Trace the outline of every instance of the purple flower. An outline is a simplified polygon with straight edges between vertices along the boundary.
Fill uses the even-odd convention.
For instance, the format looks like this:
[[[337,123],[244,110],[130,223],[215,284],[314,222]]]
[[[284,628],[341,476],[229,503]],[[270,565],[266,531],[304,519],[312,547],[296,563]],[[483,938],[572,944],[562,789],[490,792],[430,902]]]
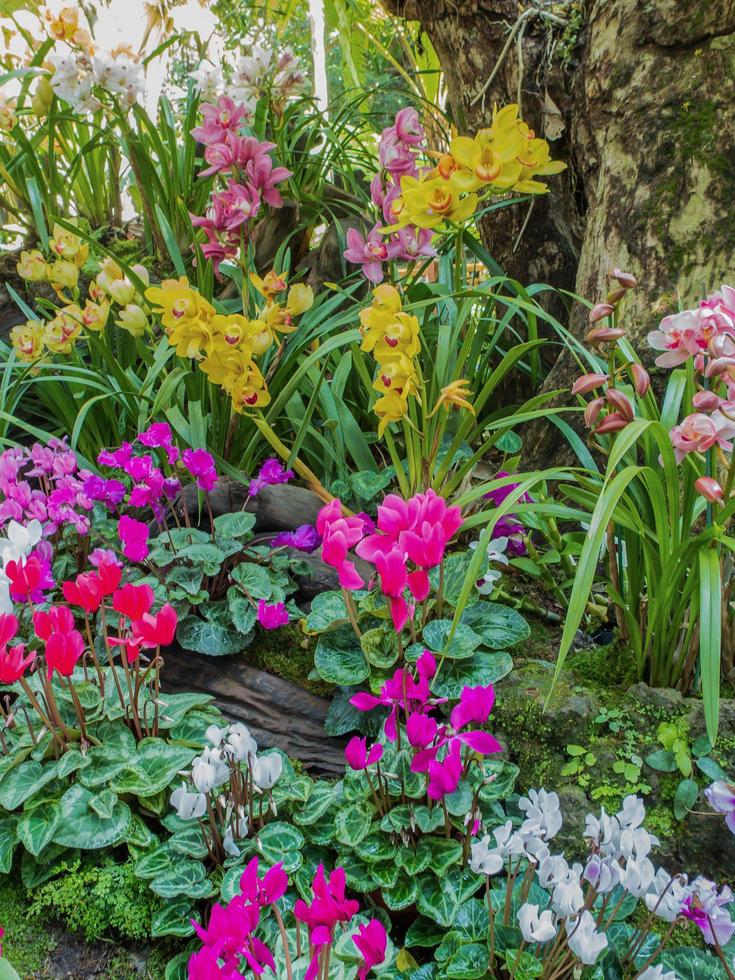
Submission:
[[[275,536],[271,542],[271,547],[290,547],[300,551],[311,553],[321,544],[321,537],[312,525],[306,524],[300,526],[292,532],[282,532]]]
[[[523,539],[526,529],[516,514],[511,512],[505,515],[498,520],[493,530],[492,539],[504,537],[508,539],[508,544],[506,550],[512,556],[517,557],[525,555],[527,550]],[[505,500],[519,485],[518,483],[509,483],[485,494],[485,499],[491,500],[495,507],[499,507]],[[534,499],[527,493],[523,493],[519,499],[518,503],[531,503]],[[505,471],[499,471],[493,479],[508,477],[509,473]]]
[[[286,470],[280,460],[275,457],[269,457],[263,463],[256,477],[250,481],[249,488],[249,492],[250,496],[256,496],[265,486],[286,483],[293,479],[295,473],[291,470]]]
[[[380,225],[376,224],[365,238],[356,228],[349,228],[346,237],[348,247],[343,254],[348,262],[362,266],[362,271],[366,278],[375,285],[379,283],[384,279],[383,263],[393,259],[398,253],[398,246],[394,243],[389,243],[379,230]]]
[[[172,432],[169,424],[165,422],[153,423],[138,435],[137,440],[141,445],[152,448],[164,447],[172,443]]]
[[[97,461],[100,465],[123,469],[131,457],[133,448],[131,443],[127,442],[123,442],[119,448],[113,451],[103,450],[98,454]]]
[[[262,627],[267,630],[273,630],[285,625],[289,622],[289,615],[285,605],[281,603],[268,604],[262,599],[258,601],[257,616],[257,620]]]
[[[185,466],[196,480],[196,484],[200,490],[207,492],[211,491],[217,483],[217,475],[213,458],[210,453],[203,449],[186,449],[181,457]]]
[[[109,509],[113,509],[124,499],[126,491],[125,485],[121,481],[114,479],[108,479],[92,474],[85,479],[82,485],[82,491],[89,500],[103,502]]]
[[[123,554],[132,561],[136,562],[144,560],[148,556],[149,550],[147,542],[149,533],[147,525],[125,515],[120,518],[118,525],[118,533],[123,546]]]
[[[718,813],[726,815],[725,820],[727,826],[731,833],[735,834],[735,786],[723,780],[716,780],[705,790],[704,794],[712,809]]]

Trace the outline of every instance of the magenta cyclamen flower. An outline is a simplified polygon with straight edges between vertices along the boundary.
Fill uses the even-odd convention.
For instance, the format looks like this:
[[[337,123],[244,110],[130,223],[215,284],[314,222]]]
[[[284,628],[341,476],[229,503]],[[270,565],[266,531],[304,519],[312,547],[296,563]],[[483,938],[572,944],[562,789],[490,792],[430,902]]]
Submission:
[[[379,743],[374,744],[368,751],[367,746],[366,739],[355,735],[348,743],[345,749],[345,757],[348,764],[353,770],[361,771],[378,762],[383,757],[383,746]]]
[[[343,868],[338,867],[326,878],[323,865],[319,865],[312,884],[313,899],[308,905],[302,898],[296,901],[293,912],[296,919],[307,924],[310,944],[313,949],[313,955],[303,980],[314,980],[318,973],[320,955],[323,948],[332,942],[336,925],[340,922],[348,922],[359,910],[358,901],[346,899],[346,876]]]
[[[274,630],[289,623],[289,614],[284,604],[282,603],[267,604],[262,598],[258,603],[257,614],[257,620],[262,627],[267,630]]]
[[[212,491],[217,482],[217,475],[213,458],[210,453],[203,449],[186,449],[182,455],[182,461],[184,465],[195,479],[198,488],[206,493]]]
[[[275,457],[269,457],[263,462],[257,475],[249,482],[249,496],[256,496],[260,490],[267,486],[288,483],[294,476],[293,470],[286,470],[280,460]]]
[[[118,532],[122,545],[123,554],[132,561],[137,562],[142,561],[148,556],[149,550],[147,542],[149,534],[149,530],[147,525],[124,514],[118,522]]]
[[[262,879],[258,876],[259,861],[257,855],[249,862],[240,878],[239,884],[242,896],[247,902],[256,903],[262,907],[276,902],[285,894],[288,884],[288,878],[282,867],[281,863],[276,864],[265,873]]]
[[[378,919],[373,919],[367,924],[358,926],[358,931],[352,938],[355,945],[363,957],[363,961],[358,970],[358,980],[365,980],[370,970],[379,965],[385,960],[387,945],[387,934],[385,929]]]
[[[364,520],[357,516],[344,517],[342,513],[342,506],[339,500],[335,499],[321,509],[317,517],[316,529],[322,538],[322,560],[337,570],[340,584],[343,588],[353,590],[361,588],[364,584],[353,562],[347,559],[347,553],[362,540],[364,533]]]
[[[386,737],[393,743],[397,738],[399,708],[407,716],[415,712],[420,713],[427,712],[433,705],[444,703],[446,699],[432,698],[429,683],[436,673],[436,661],[432,654],[426,649],[415,664],[415,675],[408,666],[395,671],[394,676],[384,683],[377,697],[366,692],[359,692],[350,699],[350,703],[360,711],[369,711],[381,705],[390,709],[384,728]]]

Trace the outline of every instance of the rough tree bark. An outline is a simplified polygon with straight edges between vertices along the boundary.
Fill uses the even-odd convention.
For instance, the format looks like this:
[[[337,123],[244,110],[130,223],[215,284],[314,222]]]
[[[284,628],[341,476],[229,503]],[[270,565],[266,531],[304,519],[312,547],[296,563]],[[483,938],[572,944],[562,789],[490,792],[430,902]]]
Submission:
[[[389,12],[420,21],[435,47],[446,73],[452,114],[460,131],[471,132],[489,123],[493,102],[521,101],[524,116],[539,134],[550,136],[564,124],[560,138],[552,143],[553,154],[570,165],[563,175],[549,179],[551,193],[528,208],[507,209],[489,217],[481,230],[486,243],[506,272],[523,282],[544,281],[598,301],[606,290],[606,274],[616,264],[637,274],[641,287],[625,302],[624,321],[633,341],[642,339],[659,318],[660,311],[696,298],[735,272],[735,0],[601,0],[549,3],[530,0],[382,0]],[[560,356],[547,381],[549,389],[567,387],[575,370],[571,358]],[[571,328],[578,337],[584,332],[584,313],[579,307],[571,313]],[[498,69],[498,61],[515,24],[515,34]]]

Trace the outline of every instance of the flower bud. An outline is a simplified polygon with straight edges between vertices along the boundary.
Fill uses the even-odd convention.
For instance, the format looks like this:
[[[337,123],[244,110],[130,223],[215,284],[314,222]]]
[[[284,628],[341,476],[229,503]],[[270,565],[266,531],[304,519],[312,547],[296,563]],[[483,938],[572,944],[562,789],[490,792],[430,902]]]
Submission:
[[[127,304],[120,312],[119,318],[115,321],[117,325],[129,332],[132,336],[139,337],[143,336],[147,330],[149,325],[146,315],[142,308],[136,304]]]
[[[628,425],[630,420],[625,418],[616,411],[607,415],[595,429],[595,433],[600,435],[620,431]]]
[[[591,428],[597,419],[605,403],[604,397],[598,397],[589,402],[586,407],[584,413],[584,421],[587,427]]]
[[[597,373],[589,373],[582,376],[575,381],[570,392],[574,395],[584,395],[589,393],[607,382],[609,377],[605,374]]]
[[[593,324],[613,314],[614,308],[608,303],[599,303],[590,310],[588,317],[588,322]]]
[[[132,301],[135,295],[135,286],[126,278],[120,279],[112,279],[107,287],[111,296],[118,305],[125,306]]]
[[[647,371],[637,362],[633,362],[628,366],[633,379],[633,382],[636,393],[641,397],[645,396],[650,387],[650,377]]]
[[[131,270],[141,279],[146,286],[150,285],[149,273],[145,266],[141,264],[135,264],[131,266]]]
[[[589,331],[586,336],[587,341],[594,345],[599,345],[604,343],[618,340],[625,335],[625,331],[620,328],[604,327],[596,327]]]
[[[722,502],[724,498],[723,490],[718,481],[711,477],[702,476],[695,482],[694,486],[698,493],[711,503]]]
[[[627,396],[617,389],[609,388],[606,394],[607,402],[628,422],[633,420],[634,416],[633,406]]]
[[[712,391],[707,390],[697,391],[692,400],[694,408],[700,412],[709,412],[714,411],[719,407],[721,399]]]
[[[622,287],[610,289],[606,297],[606,302],[614,306],[618,304],[626,294],[626,290]]]
[[[735,374],[735,359],[731,356],[722,356],[710,360],[706,365],[704,373],[706,378],[718,377],[724,374],[728,374],[732,378]]]
[[[612,277],[625,289],[634,289],[637,285],[637,278],[631,273],[623,271],[616,267],[612,273]]]

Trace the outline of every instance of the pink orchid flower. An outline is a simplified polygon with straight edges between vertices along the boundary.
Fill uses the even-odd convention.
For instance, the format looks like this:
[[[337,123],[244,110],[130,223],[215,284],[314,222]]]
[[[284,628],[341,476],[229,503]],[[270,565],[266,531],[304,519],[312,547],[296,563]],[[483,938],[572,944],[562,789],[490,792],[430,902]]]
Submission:
[[[356,228],[349,228],[346,235],[347,247],[343,255],[347,261],[353,264],[362,266],[362,271],[366,278],[374,284],[380,283],[384,277],[383,264],[396,256],[397,252],[395,244],[391,245],[379,231],[379,225],[375,225],[365,238]]]

